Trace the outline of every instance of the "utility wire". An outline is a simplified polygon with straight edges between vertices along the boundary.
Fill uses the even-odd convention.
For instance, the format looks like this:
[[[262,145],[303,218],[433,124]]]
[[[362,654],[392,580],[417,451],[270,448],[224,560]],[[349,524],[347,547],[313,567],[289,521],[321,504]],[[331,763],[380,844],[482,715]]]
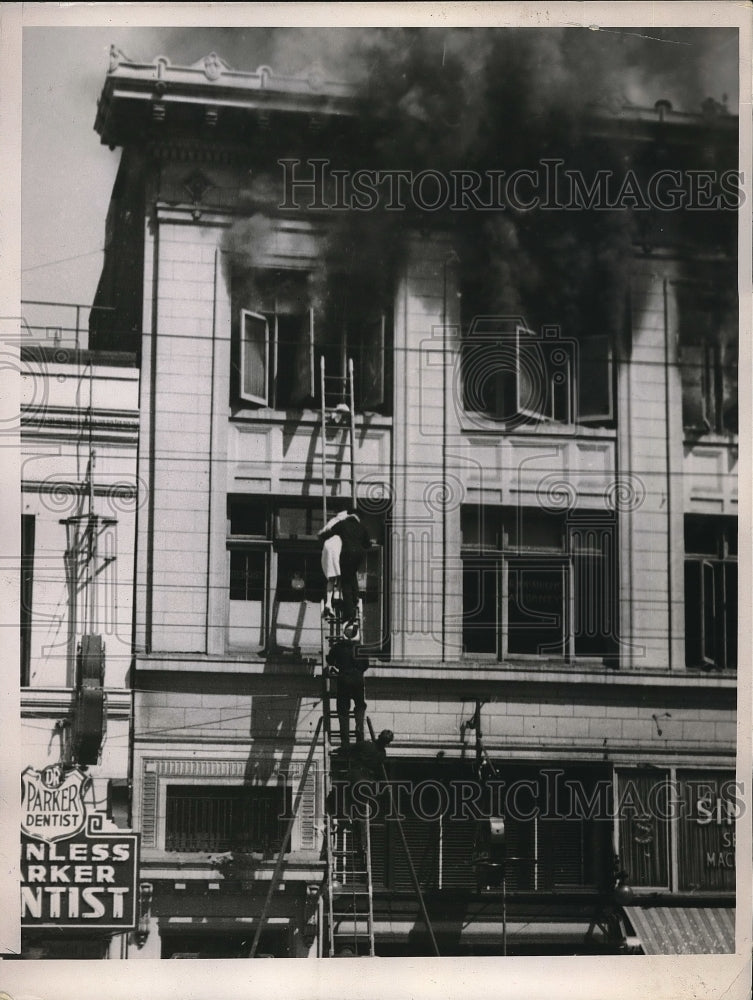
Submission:
[[[21,268],[21,272],[23,273],[54,265],[76,260],[96,254],[105,252],[105,247],[64,258],[57,259],[34,265]],[[82,308],[90,308],[87,305]]]

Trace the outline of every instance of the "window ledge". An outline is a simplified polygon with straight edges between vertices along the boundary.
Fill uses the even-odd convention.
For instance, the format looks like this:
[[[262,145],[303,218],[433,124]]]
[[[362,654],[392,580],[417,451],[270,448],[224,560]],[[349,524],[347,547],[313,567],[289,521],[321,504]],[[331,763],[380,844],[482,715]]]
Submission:
[[[141,850],[141,866],[150,878],[181,881],[189,883],[202,883],[218,878],[219,869],[215,858],[230,856],[233,852],[167,852],[156,848]],[[286,881],[317,879],[321,877],[324,862],[318,857],[318,852],[302,851],[287,853],[284,868]],[[243,879],[249,881],[271,879],[277,861],[276,857],[249,866],[243,872]]]
[[[442,662],[437,658],[395,658],[387,661],[375,653],[368,654],[372,667],[369,677],[390,679],[515,681],[577,685],[598,683],[615,687],[634,686],[736,690],[737,674],[719,672],[657,669],[653,671],[613,668],[581,661],[569,665],[557,660],[538,660],[501,663],[493,659],[455,659]],[[200,654],[138,655],[136,667],[139,671],[204,673],[211,674],[234,673],[247,675],[286,674],[302,677],[321,674],[320,656],[318,652],[299,661],[280,659],[270,660],[253,657],[247,654],[208,656]]]
[[[574,438],[596,438],[615,440],[617,435],[615,426],[590,425],[585,423],[567,424],[544,420],[528,425],[519,423],[510,428],[505,422],[487,418],[482,414],[464,412],[459,419],[461,432],[469,434],[488,434],[503,435],[508,438],[537,437],[548,436]]]
[[[739,439],[737,434],[730,432],[725,433],[713,432],[705,432],[697,434],[690,434],[686,428],[683,433],[683,442],[685,446],[692,449],[699,446],[720,446],[732,448],[737,448],[739,445]]]
[[[276,424],[285,423],[295,423],[301,425],[321,425],[321,411],[317,409],[301,409],[279,410],[263,407],[257,409],[249,407],[243,407],[236,410],[229,409],[228,416],[231,422],[242,423],[247,422],[270,423]],[[362,412],[356,411],[356,429],[383,428],[392,428],[393,419],[391,415],[386,415],[376,412]]]
[[[443,662],[420,660],[395,660],[374,665],[373,676],[389,678],[410,678],[426,680],[445,680],[449,679],[534,682],[572,685],[597,683],[604,686],[621,687],[629,686],[695,688],[713,688],[735,690],[737,685],[736,676],[711,675],[707,672],[692,673],[681,670],[671,672],[664,670],[644,671],[613,668],[600,665],[589,666],[581,662],[569,665],[554,661],[534,663],[501,663],[491,659],[466,659]]]

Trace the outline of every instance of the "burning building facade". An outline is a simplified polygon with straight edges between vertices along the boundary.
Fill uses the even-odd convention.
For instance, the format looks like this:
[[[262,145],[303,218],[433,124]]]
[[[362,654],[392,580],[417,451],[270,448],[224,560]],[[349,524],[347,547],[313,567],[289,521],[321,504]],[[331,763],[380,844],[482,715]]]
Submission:
[[[141,489],[135,544],[131,823],[141,838],[140,878],[150,889],[128,957],[240,957],[253,951],[288,957],[325,955],[324,764],[305,765],[322,711],[321,573],[317,535],[325,517],[356,500],[372,544],[360,577],[368,712],[375,731],[393,730],[388,777],[402,787],[401,823],[378,809],[370,826],[375,954],[536,954],[730,950],[734,944],[734,822],[741,798],[734,784],[737,622],[737,486],[736,119],[714,102],[697,115],[603,103],[580,113],[530,102],[489,117],[507,83],[501,66],[472,106],[447,56],[449,101],[432,108],[428,86],[396,93],[335,83],[318,68],[299,78],[233,70],[215,53],[190,66],[134,63],[114,50],[95,125],[103,143],[124,150],[111,204],[104,272],[91,322],[92,347],[137,355],[140,372],[138,481]],[[327,471],[320,371],[346,379],[353,365],[353,483],[346,454]],[[504,819],[504,853],[494,871],[477,852],[479,817],[468,804],[480,780],[496,799],[493,815]],[[281,847],[285,856],[279,890],[266,899]],[[413,870],[427,911],[419,910]]]

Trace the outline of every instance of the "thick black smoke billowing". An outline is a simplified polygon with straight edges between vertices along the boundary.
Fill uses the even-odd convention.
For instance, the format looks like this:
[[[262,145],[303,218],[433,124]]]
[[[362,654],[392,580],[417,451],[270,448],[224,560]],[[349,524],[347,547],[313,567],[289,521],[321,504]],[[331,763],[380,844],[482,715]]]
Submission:
[[[603,168],[618,177],[633,165],[620,143],[594,140],[594,113],[598,109],[612,113],[630,103],[651,107],[659,98],[669,98],[676,106],[699,110],[709,82],[718,82],[736,62],[736,32],[727,30],[691,29],[479,29],[373,28],[332,31],[293,29],[268,32],[262,40],[275,73],[298,73],[319,61],[330,76],[352,80],[363,102],[364,114],[352,163],[371,170],[498,171],[535,170],[545,160],[562,159],[567,168],[589,176]],[[620,320],[631,249],[644,221],[631,210],[523,211],[511,204],[496,212],[475,211],[436,213],[430,223],[449,232],[462,263],[461,272],[480,311],[523,314],[533,328],[547,322],[575,335],[586,325],[609,333]],[[332,213],[325,249],[309,287],[312,302],[325,311],[336,303],[345,281],[368,286],[381,298],[402,260],[407,234],[429,223],[408,212],[389,212],[381,205],[373,211]],[[228,238],[235,258],[254,270],[254,248],[262,245],[274,226],[261,198],[255,199],[259,207]],[[228,37],[222,55],[236,65],[241,55],[241,39]],[[683,166],[670,160],[664,167]]]

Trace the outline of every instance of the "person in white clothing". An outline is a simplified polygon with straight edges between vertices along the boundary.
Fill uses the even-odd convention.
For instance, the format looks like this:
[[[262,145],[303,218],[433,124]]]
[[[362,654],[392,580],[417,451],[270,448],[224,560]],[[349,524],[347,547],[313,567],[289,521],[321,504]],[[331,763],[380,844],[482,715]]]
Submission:
[[[338,588],[341,574],[340,559],[342,548],[342,538],[338,535],[334,534],[324,537],[321,562],[323,572],[326,579],[326,595],[324,611],[324,615],[328,617],[334,617],[333,599],[336,587]],[[321,536],[330,531],[335,524],[347,517],[347,511],[342,511],[329,520],[319,534]]]

